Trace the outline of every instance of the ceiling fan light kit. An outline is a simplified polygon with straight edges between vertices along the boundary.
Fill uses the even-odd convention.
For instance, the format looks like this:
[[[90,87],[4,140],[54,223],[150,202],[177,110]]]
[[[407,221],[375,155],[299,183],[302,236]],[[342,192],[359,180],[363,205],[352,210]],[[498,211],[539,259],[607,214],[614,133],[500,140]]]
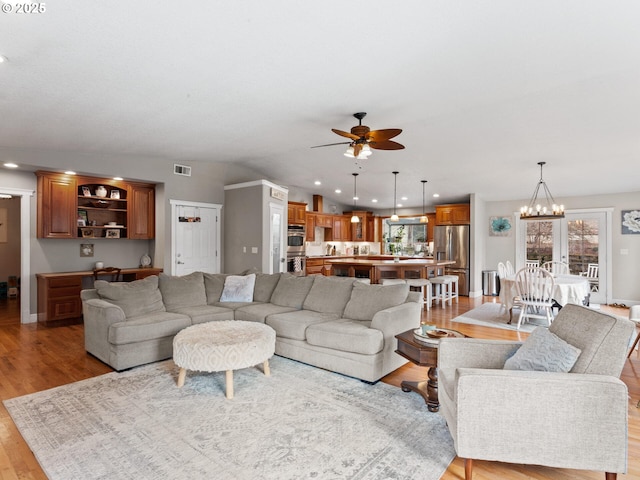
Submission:
[[[557,205],[547,186],[545,181],[543,179],[542,170],[546,162],[537,162],[540,167],[540,177],[530,201],[528,205],[523,206],[520,210],[520,218],[523,220],[539,220],[564,218],[564,205]],[[542,185],[545,198],[545,203],[543,204],[538,201],[538,196]]]

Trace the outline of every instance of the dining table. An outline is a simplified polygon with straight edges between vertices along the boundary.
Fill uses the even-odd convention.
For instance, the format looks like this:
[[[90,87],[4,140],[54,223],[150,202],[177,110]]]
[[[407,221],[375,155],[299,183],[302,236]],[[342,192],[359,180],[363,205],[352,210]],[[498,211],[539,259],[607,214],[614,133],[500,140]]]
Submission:
[[[417,258],[413,259],[393,260],[365,259],[350,258],[346,259],[340,259],[326,260],[325,263],[331,266],[330,275],[355,277],[360,278],[369,278],[372,284],[381,283],[381,279],[390,278],[406,279],[411,278],[423,278],[427,279],[444,273],[444,268],[448,265],[454,264],[454,261]]]
[[[553,276],[554,280],[554,287],[552,297],[557,305],[561,307],[568,304],[588,305],[588,301],[590,292],[590,287],[588,279],[584,276],[567,274],[559,274]],[[499,294],[500,302],[509,310],[514,306],[514,298],[519,295],[516,284],[515,275],[508,275],[500,279],[500,292]]]

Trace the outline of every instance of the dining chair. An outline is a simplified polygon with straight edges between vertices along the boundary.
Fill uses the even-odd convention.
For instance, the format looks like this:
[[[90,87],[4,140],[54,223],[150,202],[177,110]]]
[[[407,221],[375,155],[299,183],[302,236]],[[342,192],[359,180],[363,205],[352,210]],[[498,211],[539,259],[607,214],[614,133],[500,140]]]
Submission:
[[[508,259],[505,263],[507,276],[508,275],[513,275],[515,274],[515,270],[513,265]]]
[[[590,292],[599,292],[599,265],[596,263],[589,263],[587,267],[587,271],[583,272],[580,272],[580,275],[585,277],[588,279],[590,286]]]
[[[525,262],[525,267],[539,267],[540,263],[539,259],[535,260],[531,260],[527,259]]]
[[[554,275],[566,275],[570,274],[569,266],[567,263],[558,261],[547,261],[540,266],[549,272]]]
[[[500,278],[505,278],[507,275],[507,271],[506,266],[503,262],[499,262],[497,266],[498,276]]]
[[[554,278],[548,271],[538,267],[525,267],[517,272],[515,280],[520,302],[522,306],[519,317],[517,327],[518,331],[523,321],[536,318],[546,319],[550,327],[553,317],[553,309],[554,301],[552,297],[554,289]]]
[[[111,282],[116,282],[121,281],[121,269],[116,267],[106,267],[102,268],[93,270],[94,281],[97,280],[105,280]]]

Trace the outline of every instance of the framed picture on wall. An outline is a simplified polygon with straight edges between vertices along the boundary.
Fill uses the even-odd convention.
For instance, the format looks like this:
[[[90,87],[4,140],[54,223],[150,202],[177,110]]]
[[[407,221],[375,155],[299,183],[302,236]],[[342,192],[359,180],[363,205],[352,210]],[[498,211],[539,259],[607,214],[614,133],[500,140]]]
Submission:
[[[490,236],[499,236],[503,237],[510,236],[512,231],[512,227],[510,218],[503,216],[490,216],[489,233]]]
[[[640,209],[636,209],[634,210],[622,210],[621,213],[622,217],[621,222],[621,234],[640,234]]]
[[[83,196],[91,197],[91,191],[89,187],[87,186],[82,186],[82,190]]]
[[[116,189],[112,189],[110,192],[110,198],[113,199],[120,199],[120,191]]]

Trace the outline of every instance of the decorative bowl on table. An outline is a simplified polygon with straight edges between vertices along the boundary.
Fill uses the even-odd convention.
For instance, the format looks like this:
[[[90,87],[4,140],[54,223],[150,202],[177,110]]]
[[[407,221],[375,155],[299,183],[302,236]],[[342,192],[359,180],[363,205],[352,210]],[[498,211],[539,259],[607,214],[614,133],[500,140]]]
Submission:
[[[99,208],[106,208],[109,206],[109,202],[105,200],[96,200],[98,201],[93,201],[91,202],[92,206]]]
[[[448,336],[448,332],[444,330],[429,330],[425,332],[427,336],[433,338],[442,338]]]

